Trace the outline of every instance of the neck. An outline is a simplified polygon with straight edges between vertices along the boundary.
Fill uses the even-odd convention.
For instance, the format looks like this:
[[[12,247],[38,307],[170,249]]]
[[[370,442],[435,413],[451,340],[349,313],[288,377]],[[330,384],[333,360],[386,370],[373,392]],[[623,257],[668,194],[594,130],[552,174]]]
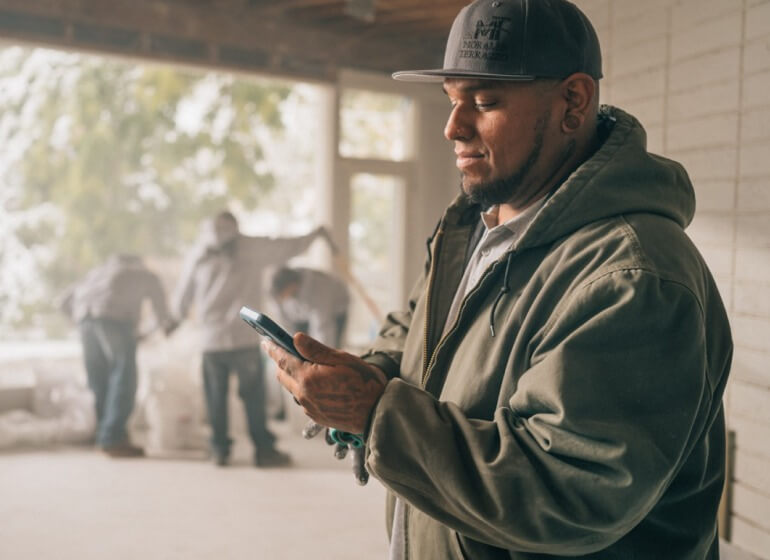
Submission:
[[[499,211],[497,217],[497,225],[502,224],[518,216],[527,209],[547,195],[549,192],[543,192],[535,198],[531,199],[524,205],[500,204]]]
[[[555,190],[582,164],[593,156],[601,144],[599,135],[595,132],[587,138],[571,140],[565,145],[552,173],[546,179],[541,181],[541,187],[530,190],[533,194],[523,199],[509,201],[500,205],[498,216],[498,225],[503,223],[519,215],[525,210]]]

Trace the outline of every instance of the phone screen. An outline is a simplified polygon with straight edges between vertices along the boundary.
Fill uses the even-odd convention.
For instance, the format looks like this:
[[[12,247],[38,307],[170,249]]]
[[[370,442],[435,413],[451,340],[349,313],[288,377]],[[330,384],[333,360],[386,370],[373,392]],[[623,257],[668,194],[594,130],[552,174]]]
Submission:
[[[266,315],[244,306],[240,311],[240,317],[261,335],[268,338],[288,352],[301,359],[303,359],[294,346],[292,336],[284,329]]]

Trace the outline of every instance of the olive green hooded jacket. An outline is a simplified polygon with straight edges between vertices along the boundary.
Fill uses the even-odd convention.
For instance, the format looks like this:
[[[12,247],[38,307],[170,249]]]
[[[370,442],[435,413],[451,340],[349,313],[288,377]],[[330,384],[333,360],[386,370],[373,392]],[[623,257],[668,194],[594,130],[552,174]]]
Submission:
[[[646,152],[645,132],[637,120],[616,108],[603,109],[616,121],[603,146],[553,193],[507,255],[490,267],[464,301],[457,319],[442,338],[443,327],[470,251],[480,209],[461,195],[445,213],[431,241],[425,273],[414,288],[406,312],[390,314],[367,359],[392,377],[372,414],[367,431],[367,468],[390,492],[404,500],[408,558],[415,560],[572,558],[701,560],[718,557],[716,515],[724,477],[724,420],[721,400],[733,352],[727,315],[707,265],[684,232],[694,213],[694,192],[684,169],[677,163]]]

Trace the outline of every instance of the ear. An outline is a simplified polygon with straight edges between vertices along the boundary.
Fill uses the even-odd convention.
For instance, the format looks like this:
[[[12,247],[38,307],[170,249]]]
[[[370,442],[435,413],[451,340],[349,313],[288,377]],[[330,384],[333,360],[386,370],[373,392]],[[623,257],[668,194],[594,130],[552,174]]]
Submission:
[[[595,97],[598,93],[597,84],[592,77],[584,73],[574,73],[561,82],[560,87],[561,96],[564,103],[564,112],[562,116],[561,125],[562,133],[571,134],[581,129],[583,125],[590,117],[591,113],[595,111]]]

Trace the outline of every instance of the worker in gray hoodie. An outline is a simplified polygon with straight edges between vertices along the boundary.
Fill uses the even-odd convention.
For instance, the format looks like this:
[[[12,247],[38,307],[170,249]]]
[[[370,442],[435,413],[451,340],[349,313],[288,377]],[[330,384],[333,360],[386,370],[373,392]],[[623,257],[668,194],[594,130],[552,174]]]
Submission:
[[[202,225],[200,238],[188,257],[174,297],[174,311],[181,321],[193,306],[201,328],[202,370],[206,405],[212,431],[210,444],[215,463],[223,467],[229,461],[232,442],[228,433],[228,395],[230,373],[238,375],[238,391],[246,412],[249,434],[254,446],[254,464],[259,467],[275,467],[288,465],[291,457],[275,447],[275,437],[266,425],[266,401],[263,377],[263,365],[258,336],[239,316],[239,310],[244,305],[261,311],[263,299],[262,277],[267,267],[281,265],[291,258],[305,251],[318,238],[330,239],[324,227],[318,227],[308,234],[296,237],[276,237],[248,236],[240,233],[237,220],[231,212],[223,211]]]

